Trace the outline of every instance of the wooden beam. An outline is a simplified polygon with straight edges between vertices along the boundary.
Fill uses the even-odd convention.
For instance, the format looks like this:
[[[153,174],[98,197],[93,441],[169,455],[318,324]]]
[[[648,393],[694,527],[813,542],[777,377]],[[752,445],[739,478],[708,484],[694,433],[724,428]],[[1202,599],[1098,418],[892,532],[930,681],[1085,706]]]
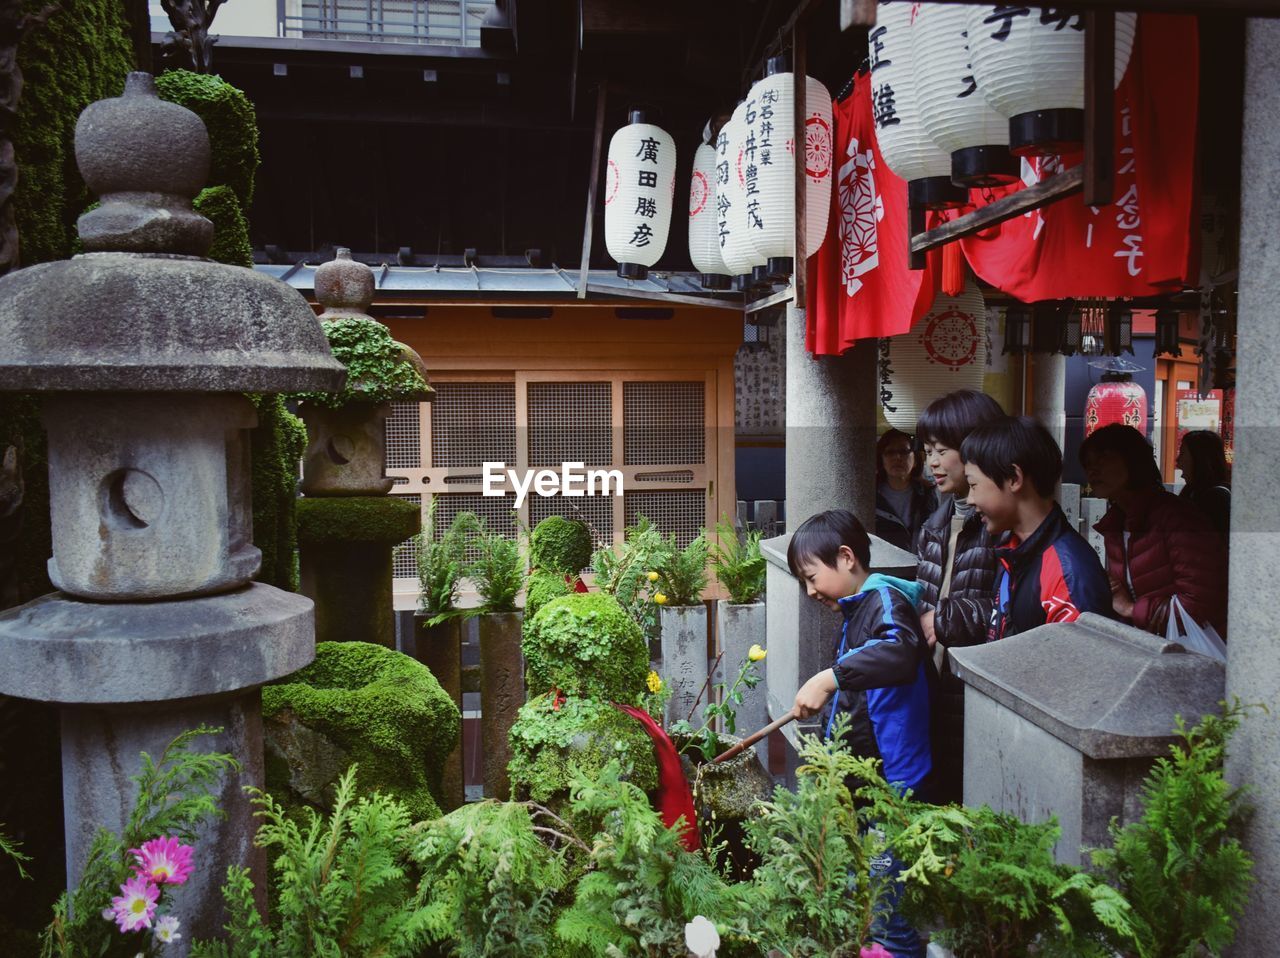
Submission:
[[[577,292],[578,299],[586,299],[593,233],[594,215],[600,171],[607,91],[606,85],[602,82],[598,87],[591,170],[589,184],[588,199],[585,217],[580,277]]]
[[[743,312],[748,315],[773,306],[790,301],[793,297],[793,291],[789,286],[771,294],[749,302]]]
[[[1044,206],[1081,191],[1084,183],[1083,165],[1078,165],[1046,180],[995,201],[988,205],[926,232],[913,236],[910,242],[910,253],[923,253]]]
[[[743,311],[743,304],[741,300],[715,297],[702,297],[691,295],[647,290],[589,282],[585,285],[587,291],[612,297],[653,301],[677,305],[707,307]]]
[[[927,220],[927,210],[908,207],[908,263],[909,269],[914,271],[926,269],[927,263],[927,253],[923,251],[917,252],[911,246],[917,235],[924,233]]]
[[[1107,10],[1115,12],[1133,11],[1175,14],[1208,14],[1218,16],[1280,17],[1280,0],[1073,0],[1072,7],[1087,10]],[[1040,8],[1058,8],[1062,4],[1048,0],[1030,0],[1028,6]],[[933,3],[971,3],[973,0],[927,0]]]
[[[1115,13],[1108,10],[1090,10],[1085,15],[1085,57],[1084,204],[1093,207],[1108,205],[1113,202],[1115,159],[1114,109],[1115,33]]]

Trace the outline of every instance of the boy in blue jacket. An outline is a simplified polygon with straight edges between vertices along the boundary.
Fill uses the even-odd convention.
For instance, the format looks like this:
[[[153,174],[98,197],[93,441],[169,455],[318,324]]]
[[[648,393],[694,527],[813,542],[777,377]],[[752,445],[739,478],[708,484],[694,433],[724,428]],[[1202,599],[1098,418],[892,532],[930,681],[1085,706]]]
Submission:
[[[911,789],[919,800],[928,801],[928,781],[931,771],[928,652],[914,604],[916,584],[870,572],[870,539],[861,523],[847,510],[831,510],[811,517],[797,528],[788,547],[788,563],[793,574],[805,585],[808,596],[842,613],[844,623],[834,649],[832,666],[809,679],[796,694],[795,711],[800,719],[822,713],[823,735],[829,735],[837,713],[848,712],[853,719],[845,742],[855,755],[882,759],[885,779],[900,789]],[[891,880],[882,911],[871,934],[897,958],[924,958],[925,946],[896,908],[901,886]],[[895,878],[901,864],[889,857],[873,863],[873,873]]]

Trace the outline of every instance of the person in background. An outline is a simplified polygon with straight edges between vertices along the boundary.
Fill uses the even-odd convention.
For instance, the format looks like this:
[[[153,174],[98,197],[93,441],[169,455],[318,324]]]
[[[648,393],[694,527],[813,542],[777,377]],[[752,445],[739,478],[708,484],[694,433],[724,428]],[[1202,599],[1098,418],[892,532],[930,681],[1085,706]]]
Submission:
[[[1206,430],[1190,431],[1184,436],[1176,460],[1185,484],[1179,495],[1191,501],[1203,512],[1217,531],[1227,539],[1230,527],[1231,492],[1224,446],[1221,438],[1217,433]]]
[[[1063,467],[1060,447],[1042,423],[1026,416],[1010,417],[976,427],[965,439],[961,448],[970,503],[981,513],[989,534],[999,538],[995,551],[1000,565],[995,586],[995,603],[987,640],[1000,640],[1049,623],[1070,623],[1086,611],[1110,616],[1112,602],[1107,576],[1089,543],[1073,528],[1054,498]]]
[[[1094,495],[1109,500],[1109,510],[1094,527],[1104,537],[1113,608],[1118,616],[1138,628],[1160,635],[1166,634],[1171,598],[1176,595],[1187,613],[1199,624],[1211,624],[1222,638],[1226,638],[1227,560],[1224,540],[1189,499],[1183,499],[1165,490],[1151,444],[1131,425],[1110,424],[1089,435],[1080,447],[1079,457]]]
[[[998,566],[991,538],[979,513],[966,501],[969,491],[959,450],[968,434],[982,424],[1002,420],[1005,414],[996,399],[975,390],[957,390],[932,402],[921,414],[916,434],[924,441],[924,461],[936,484],[941,504],[920,528],[915,550],[919,558],[916,578],[921,586],[919,609],[923,633],[931,650],[940,678],[931,712],[937,802],[961,802],[963,759],[964,684],[953,674],[945,653],[946,648],[984,643],[995,598],[994,589]]]
[[[877,473],[875,535],[906,551],[913,551],[920,527],[938,506],[937,494],[931,485],[922,479],[923,458],[915,453],[912,437],[897,429],[890,429],[879,438],[876,448]]]

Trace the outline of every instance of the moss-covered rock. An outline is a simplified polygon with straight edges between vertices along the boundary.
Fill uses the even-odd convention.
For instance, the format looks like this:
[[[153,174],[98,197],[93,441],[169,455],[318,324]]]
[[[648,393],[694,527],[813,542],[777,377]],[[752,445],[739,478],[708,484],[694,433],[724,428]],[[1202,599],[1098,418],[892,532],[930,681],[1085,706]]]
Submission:
[[[559,572],[565,575],[575,575],[590,566],[593,549],[593,540],[589,529],[584,522],[554,515],[545,518],[537,524],[530,537],[530,561],[533,568],[547,572]]]
[[[347,542],[383,542],[394,544],[407,540],[418,532],[421,524],[420,505],[392,497],[311,497],[299,500],[297,504],[298,540],[304,544],[337,544]]]
[[[180,104],[198,115],[204,123],[208,132],[211,146],[211,162],[208,184],[229,186],[239,199],[242,211],[249,209],[253,200],[255,175],[260,161],[256,115],[253,106],[242,91],[215,75],[198,74],[182,69],[161,74],[156,81],[158,94],[162,98]]]
[[[386,327],[375,320],[356,315],[321,322],[335,359],[347,366],[348,379],[340,392],[309,392],[295,396],[300,401],[336,409],[351,403],[377,403],[429,399],[433,391],[420,371],[423,367],[419,357],[409,358],[404,345],[394,341]]]
[[[379,646],[359,642],[319,643],[315,662],[280,683],[263,688],[263,711],[266,728],[268,791],[290,804],[311,806],[327,812],[336,779],[351,761],[359,763],[358,783],[362,791],[379,790],[405,803],[416,820],[438,817],[441,766],[459,738],[460,716],[457,708],[425,666],[410,657]]]
[[[574,771],[595,778],[610,760],[617,759],[628,772],[629,781],[648,792],[657,787],[658,775],[651,740],[639,722],[610,704],[589,699],[571,698],[557,702],[556,696],[548,694],[532,700],[522,707],[510,734],[512,757],[508,767],[513,795],[545,803],[567,796]]]
[[[214,239],[207,257],[224,264],[252,267],[253,261],[248,225],[236,195],[229,186],[221,185],[204,189],[193,201],[193,210],[211,221],[214,226]]]
[[[557,573],[546,573],[536,572],[527,579],[524,612],[524,632],[529,630],[536,615],[546,604],[558,598],[572,594],[573,590],[565,580],[564,575]]]
[[[539,695],[556,688],[573,697],[587,697],[636,705],[645,689],[649,663],[647,644],[638,626],[617,601],[610,595],[585,593],[563,596],[543,606],[526,632],[522,645],[527,667],[529,695]]]

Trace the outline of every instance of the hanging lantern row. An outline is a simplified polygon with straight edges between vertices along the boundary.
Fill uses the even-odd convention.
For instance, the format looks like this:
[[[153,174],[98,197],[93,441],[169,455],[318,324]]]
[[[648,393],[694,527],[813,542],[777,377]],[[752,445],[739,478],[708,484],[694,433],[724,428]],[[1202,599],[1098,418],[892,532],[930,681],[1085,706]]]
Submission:
[[[1131,307],[1123,301],[1088,300],[1080,302],[1069,299],[1060,301],[1044,301],[1033,304],[1014,303],[1006,309],[1003,354],[1025,354],[1030,352],[1070,356],[1080,353],[1087,356],[1133,354],[1133,316]],[[1176,314],[1174,314],[1174,336],[1176,342]],[[1157,355],[1161,352],[1157,338]]]
[[[1173,307],[1165,306],[1157,310],[1155,316],[1155,340],[1153,358],[1165,355],[1180,357],[1182,353],[1180,341],[1180,315]]]
[[[645,279],[648,271],[662,256],[667,242],[674,196],[676,149],[673,138],[660,128],[647,122],[643,110],[630,112],[629,123],[617,131],[610,141],[605,189],[605,235],[607,252],[619,264],[618,275],[631,280]]]
[[[947,185],[977,188],[1013,183],[1020,176],[1019,157],[1062,154],[1079,148],[1083,141],[1084,79],[1084,19],[1080,11],[1013,5],[920,4],[906,0],[880,0],[876,25],[868,35],[874,117],[883,155],[891,170],[908,181],[911,206],[938,209],[964,204]],[[1116,13],[1114,85],[1120,84],[1131,54],[1136,28],[1136,13]]]
[[[913,433],[920,414],[932,401],[956,389],[982,389],[987,360],[987,316],[984,298],[971,276],[959,296],[938,296],[931,310],[906,333],[881,340],[882,406],[889,425],[908,433]]]

